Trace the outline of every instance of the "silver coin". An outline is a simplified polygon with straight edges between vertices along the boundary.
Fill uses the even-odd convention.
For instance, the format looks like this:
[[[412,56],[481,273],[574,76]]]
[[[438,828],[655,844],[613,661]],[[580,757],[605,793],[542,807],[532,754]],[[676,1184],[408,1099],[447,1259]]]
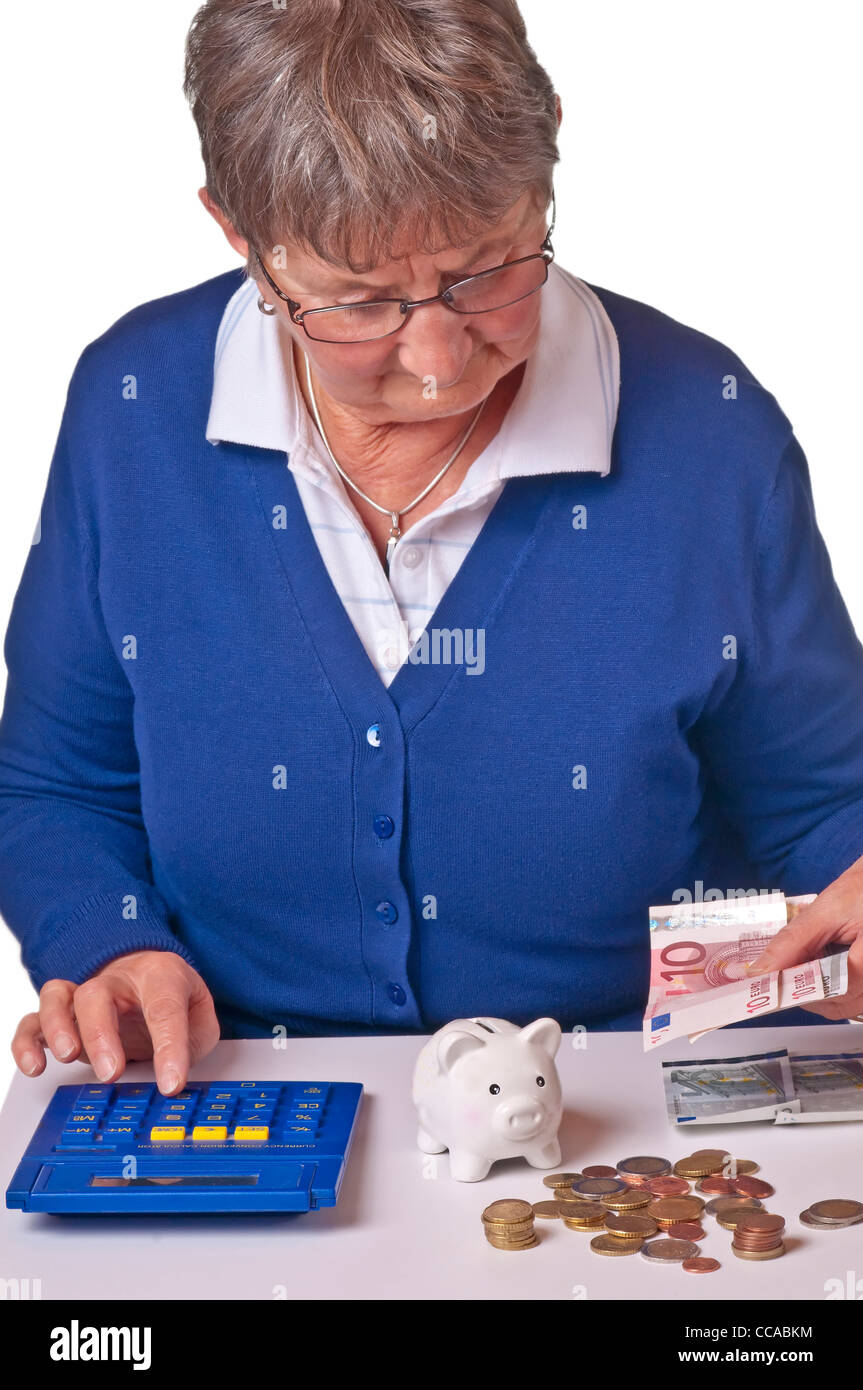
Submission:
[[[714,1199],[706,1203],[704,1210],[712,1216],[720,1216],[723,1210],[727,1212],[734,1210],[738,1211],[747,1210],[763,1210],[763,1204],[760,1199],[752,1198],[723,1196]]]
[[[799,1214],[799,1221],[806,1227],[823,1231],[836,1230],[863,1222],[863,1216],[850,1218],[840,1222],[821,1220],[812,1215],[811,1210],[807,1209]]]
[[[608,1178],[599,1178],[595,1179],[583,1179],[572,1184],[572,1191],[587,1200],[597,1201],[628,1191],[627,1185],[621,1180]]]
[[[687,1240],[670,1238],[662,1238],[645,1242],[641,1249],[640,1254],[649,1261],[659,1263],[676,1263],[700,1255],[700,1248],[696,1243]]]
[[[653,1156],[634,1156],[620,1161],[616,1165],[618,1171],[634,1176],[649,1177],[658,1177],[671,1173],[672,1165],[667,1159]]]
[[[814,1218],[829,1224],[843,1223],[848,1220],[855,1222],[863,1217],[863,1204],[853,1199],[824,1199],[812,1203],[809,1209]]]

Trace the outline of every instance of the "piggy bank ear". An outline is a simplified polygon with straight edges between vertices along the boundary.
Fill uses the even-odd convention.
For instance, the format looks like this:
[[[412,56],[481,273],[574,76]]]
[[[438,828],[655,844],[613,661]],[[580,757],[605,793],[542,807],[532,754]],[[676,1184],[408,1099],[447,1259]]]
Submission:
[[[520,1036],[521,1041],[538,1046],[551,1057],[555,1057],[561,1042],[561,1029],[558,1023],[552,1018],[540,1018],[521,1029]]]
[[[439,1068],[442,1074],[448,1074],[459,1059],[468,1053],[485,1046],[484,1041],[472,1033],[456,1029],[451,1029],[443,1034],[438,1044],[437,1055]]]

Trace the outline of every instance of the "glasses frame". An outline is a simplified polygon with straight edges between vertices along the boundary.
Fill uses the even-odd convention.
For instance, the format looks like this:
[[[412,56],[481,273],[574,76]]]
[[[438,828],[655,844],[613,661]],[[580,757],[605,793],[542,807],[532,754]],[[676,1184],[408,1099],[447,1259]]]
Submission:
[[[481,313],[497,312],[532,295],[542,289],[548,278],[548,267],[554,260],[554,250],[551,240],[556,221],[556,198],[552,189],[552,219],[539,252],[504,263],[460,280],[438,294],[418,301],[409,301],[403,298],[389,298],[365,301],[355,305],[337,304],[301,311],[300,302],[288,295],[275,283],[258,252],[254,253],[266,281],[275,294],[288,305],[291,321],[302,328],[310,340],[342,346],[351,346],[374,341],[380,341],[401,331],[413,310],[440,302],[452,311],[465,316]],[[546,278],[539,286],[507,304],[484,310],[460,310],[453,305],[450,298],[454,290],[483,279],[505,268],[541,259],[546,263]],[[397,303],[402,313],[402,322],[387,333],[370,338],[349,340],[315,338],[305,322],[307,318],[345,308],[379,306]]]

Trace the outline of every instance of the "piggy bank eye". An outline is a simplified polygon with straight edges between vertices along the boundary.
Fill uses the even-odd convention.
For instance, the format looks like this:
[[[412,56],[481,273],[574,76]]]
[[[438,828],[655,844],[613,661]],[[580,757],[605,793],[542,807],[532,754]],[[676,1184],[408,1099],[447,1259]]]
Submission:
[[[536,1083],[539,1087],[543,1087],[545,1084],[545,1079],[541,1076],[536,1077]]]
[[[489,1086],[489,1090],[492,1095],[497,1095],[500,1091],[500,1087],[497,1083],[493,1083]]]

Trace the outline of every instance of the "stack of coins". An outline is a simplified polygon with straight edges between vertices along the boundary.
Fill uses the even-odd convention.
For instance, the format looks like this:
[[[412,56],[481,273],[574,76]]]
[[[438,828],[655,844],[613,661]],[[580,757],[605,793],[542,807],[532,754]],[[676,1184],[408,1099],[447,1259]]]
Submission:
[[[637,1188],[646,1188],[652,1179],[671,1174],[671,1164],[669,1160],[654,1156],[639,1155],[620,1160],[616,1166],[617,1177],[630,1187]]]
[[[676,1176],[689,1180],[702,1179],[712,1175],[721,1173],[724,1165],[731,1156],[728,1151],[716,1149],[698,1150],[674,1164],[673,1171]]]
[[[749,1260],[765,1260],[777,1258],[785,1253],[785,1247],[782,1239],[785,1223],[783,1216],[756,1211],[741,1213],[738,1217],[731,1248],[738,1257]]]
[[[863,1221],[863,1203],[852,1199],[824,1199],[814,1203],[800,1214],[799,1218],[802,1224],[812,1229],[835,1230]]]
[[[489,1243],[499,1250],[523,1250],[539,1244],[534,1228],[534,1212],[531,1203],[517,1199],[503,1199],[494,1202],[482,1212],[482,1222],[486,1237]]]
[[[561,1203],[561,1215],[564,1225],[568,1228],[573,1230],[590,1231],[595,1233],[604,1231],[605,1225],[606,1211],[598,1202],[585,1200],[568,1200]]]
[[[705,1208],[706,1213],[715,1217],[719,1225],[725,1229],[734,1230],[741,1215],[751,1212],[763,1210],[763,1205],[761,1201],[755,1198],[735,1197],[719,1197],[708,1202]]]

